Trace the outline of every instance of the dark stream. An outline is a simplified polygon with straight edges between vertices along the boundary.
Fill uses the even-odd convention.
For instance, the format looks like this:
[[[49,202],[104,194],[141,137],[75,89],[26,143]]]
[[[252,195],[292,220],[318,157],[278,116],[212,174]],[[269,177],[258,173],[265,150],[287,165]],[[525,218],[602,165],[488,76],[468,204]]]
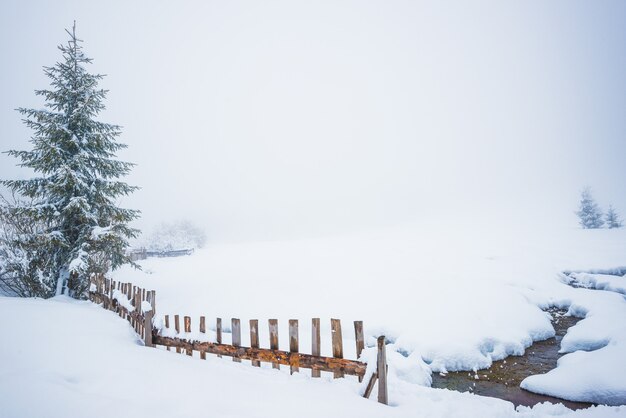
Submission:
[[[511,402],[517,405],[532,406],[542,402],[561,403],[572,409],[587,408],[593,404],[568,401],[553,397],[533,393],[520,388],[520,382],[530,375],[543,374],[556,367],[557,360],[562,355],[558,353],[560,347],[560,343],[568,328],[576,324],[581,319],[565,315],[566,311],[552,308],[547,311],[552,315],[552,323],[556,332],[556,336],[550,339],[533,343],[522,356],[511,356],[503,360],[495,361],[489,369],[480,370],[476,373],[472,372],[450,372],[444,376],[438,373],[434,373],[432,387],[437,388],[444,388],[464,392],[471,392],[479,395],[500,398]]]

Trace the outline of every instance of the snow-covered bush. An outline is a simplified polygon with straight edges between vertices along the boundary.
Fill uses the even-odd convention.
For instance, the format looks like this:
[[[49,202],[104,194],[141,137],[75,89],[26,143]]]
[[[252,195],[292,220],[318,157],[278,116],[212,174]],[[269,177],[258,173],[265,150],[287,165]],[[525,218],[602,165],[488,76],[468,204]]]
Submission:
[[[54,253],[49,251],[58,243],[54,234],[46,233],[48,226],[41,221],[36,221],[14,209],[19,205],[15,202],[9,203],[4,197],[0,197],[2,201],[0,208],[0,292],[6,295],[28,297],[49,297],[54,295],[56,286],[52,269]]]
[[[206,242],[206,235],[203,229],[190,221],[186,220],[183,220],[171,223],[162,223],[157,227],[148,235],[142,241],[142,246],[151,251],[168,251],[186,249],[194,249],[203,247]]]
[[[585,229],[594,229],[601,228],[604,224],[603,216],[601,211],[592,196],[591,189],[587,187],[581,193],[581,198],[578,211],[576,213],[578,216],[580,225]]]

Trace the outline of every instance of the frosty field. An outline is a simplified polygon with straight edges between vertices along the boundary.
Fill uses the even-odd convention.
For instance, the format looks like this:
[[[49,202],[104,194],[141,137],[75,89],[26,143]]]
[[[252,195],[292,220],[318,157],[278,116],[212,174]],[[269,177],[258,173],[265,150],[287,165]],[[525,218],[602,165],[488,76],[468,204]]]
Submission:
[[[526,389],[567,399],[617,405],[626,402],[626,326],[620,318],[626,318],[626,303],[622,295],[614,292],[573,288],[565,284],[561,272],[613,268],[625,265],[626,235],[623,230],[587,230],[552,228],[468,227],[412,224],[401,228],[382,229],[360,234],[286,242],[259,242],[210,246],[188,257],[144,260],[141,271],[126,268],[115,273],[115,278],[157,290],[158,313],[230,318],[266,320],[275,316],[283,326],[281,345],[286,348],[286,323],[288,319],[299,319],[307,325],[312,317],[320,317],[327,328],[321,335],[328,335],[328,317],[340,318],[345,321],[364,320],[369,344],[373,346],[373,336],[383,334],[393,342],[392,349],[403,355],[390,356],[396,380],[429,387],[431,372],[481,369],[489,366],[491,361],[522,353],[535,340],[542,340],[555,335],[548,316],[540,309],[554,306],[569,309],[568,313],[585,318],[564,337],[561,350],[572,354],[564,356],[557,369],[543,376],[533,376],[522,383]],[[353,338],[351,328],[343,327],[344,339]],[[303,332],[302,347],[309,347],[308,332]],[[322,340],[322,350],[330,353],[330,342]],[[262,345],[268,331],[261,327]],[[346,348],[353,351],[352,344],[346,343]]]
[[[322,354],[330,353],[329,317],[343,319],[346,358],[354,358],[350,320],[363,319],[367,344],[372,346],[376,335],[384,334],[389,338],[390,408],[359,397],[365,385],[352,378],[333,380],[329,375],[313,381],[306,371],[294,376],[266,368],[256,369],[209,355],[207,361],[143,347],[125,320],[90,303],[59,297],[49,300],[0,298],[0,327],[7,339],[0,347],[0,392],[2,396],[2,417],[109,416],[110,409],[122,409],[130,416],[246,416],[421,416],[444,417],[626,416],[625,408],[602,406],[576,411],[550,404],[515,408],[510,402],[429,387],[431,372],[482,369],[498,358],[522,353],[533,341],[550,337],[554,332],[544,308],[556,305],[584,318],[563,338],[561,350],[567,352],[554,371],[524,380],[523,388],[572,400],[618,405],[626,403],[626,324],[626,301],[620,293],[569,287],[560,272],[622,267],[626,236],[624,230],[567,230],[440,227],[414,224],[400,228],[375,230],[365,233],[297,241],[236,243],[210,246],[186,257],[143,260],[141,271],[128,268],[114,272],[115,278],[157,290],[157,315],[172,314],[243,319],[279,319],[281,347],[286,347],[286,321],[295,317],[308,325],[311,317],[322,317]],[[301,350],[311,346],[307,326],[301,330]],[[26,400],[30,389],[46,394],[34,403]],[[267,346],[268,330],[261,326],[261,346]],[[363,356],[370,360],[374,349],[366,349]]]

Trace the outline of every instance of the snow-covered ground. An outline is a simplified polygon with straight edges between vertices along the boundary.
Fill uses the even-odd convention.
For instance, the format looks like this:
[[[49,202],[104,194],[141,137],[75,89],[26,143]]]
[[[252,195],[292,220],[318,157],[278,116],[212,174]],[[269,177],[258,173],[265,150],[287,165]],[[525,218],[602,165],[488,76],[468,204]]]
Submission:
[[[414,387],[430,386],[430,372],[487,368],[493,360],[522,353],[533,341],[552,337],[554,333],[548,315],[540,310],[549,306],[568,308],[571,314],[586,317],[563,338],[562,351],[567,353],[553,372],[527,379],[522,386],[534,391],[573,400],[615,404],[626,403],[626,303],[620,294],[569,287],[562,272],[612,268],[626,264],[626,230],[585,230],[552,226],[512,226],[508,223],[501,225],[416,224],[349,235],[293,241],[212,245],[188,257],[173,259],[149,259],[142,262],[143,272],[125,268],[114,273],[116,279],[131,282],[157,291],[157,313],[229,318],[256,319],[278,318],[281,325],[281,347],[286,347],[287,319],[301,319],[302,348],[308,348],[308,325],[311,317],[321,317],[323,352],[330,353],[329,318],[342,318],[347,357],[353,357],[351,320],[364,319],[369,345],[376,335],[385,334],[393,343],[390,362],[397,379]],[[391,390],[391,402],[402,404],[400,392]],[[261,344],[267,346],[267,330],[262,325]]]
[[[521,407],[516,411],[510,403],[494,399],[413,385],[397,380],[393,388],[393,406],[385,406],[358,396],[363,387],[356,379],[312,379],[304,374],[289,375],[285,372],[250,367],[246,362],[239,364],[210,355],[206,361],[142,346],[128,324],[114,314],[91,303],[72,300],[62,296],[50,300],[7,298],[0,298],[0,327],[4,339],[0,347],[0,414],[1,418],[136,417],[316,417],[515,417],[524,418],[549,416],[572,417],[625,417],[626,408],[604,406],[573,412],[560,405],[543,404],[530,408]]]
[[[412,224],[401,228],[383,229],[349,235],[293,241],[215,244],[186,257],[144,260],[142,272],[125,267],[113,276],[157,291],[157,314],[192,315],[194,329],[201,314],[207,316],[209,329],[217,318],[241,317],[245,346],[248,319],[279,318],[281,348],[287,348],[287,319],[300,318],[301,352],[310,346],[309,318],[322,317],[322,354],[330,354],[330,317],[343,319],[345,357],[354,358],[352,320],[364,319],[367,344],[372,346],[376,335],[385,334],[392,342],[388,347],[390,408],[360,397],[365,385],[354,379],[310,378],[307,370],[294,376],[265,367],[260,369],[209,356],[207,361],[143,347],[126,322],[91,303],[59,297],[51,300],[0,298],[0,328],[4,339],[0,347],[0,417],[50,417],[109,416],[119,410],[125,416],[177,417],[216,416],[251,417],[281,416],[450,417],[626,416],[626,407],[604,406],[573,412],[560,405],[542,404],[533,408],[517,407],[505,401],[428,387],[432,372],[488,367],[493,360],[520,353],[534,341],[554,335],[545,307],[556,306],[568,308],[571,314],[585,317],[562,340],[561,351],[567,353],[552,372],[525,379],[523,388],[568,399],[619,405],[626,401],[626,300],[621,293],[623,277],[582,274],[563,275],[562,271],[598,271],[626,265],[626,230],[582,230],[576,229]],[[605,291],[567,286],[573,278]],[[268,329],[261,325],[261,345],[268,348]],[[374,348],[367,348],[362,356],[373,365]],[[205,337],[215,338],[210,330]]]

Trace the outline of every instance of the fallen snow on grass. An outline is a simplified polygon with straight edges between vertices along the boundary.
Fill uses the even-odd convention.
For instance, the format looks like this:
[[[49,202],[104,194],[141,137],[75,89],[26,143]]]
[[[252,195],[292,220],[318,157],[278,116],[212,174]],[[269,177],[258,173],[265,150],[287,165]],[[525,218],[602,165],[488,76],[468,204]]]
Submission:
[[[0,415],[4,418],[56,418],[130,416],[138,418],[181,417],[352,417],[469,417],[528,418],[554,416],[567,417],[626,417],[626,409],[604,406],[573,412],[561,405],[542,404],[531,408],[520,407],[517,412],[509,402],[410,384],[396,375],[400,369],[391,372],[392,406],[385,406],[359,396],[364,384],[350,378],[334,380],[329,376],[313,380],[304,373],[290,376],[287,370],[278,371],[265,368],[253,368],[247,362],[235,363],[209,355],[206,361],[157,349],[143,347],[126,321],[94,304],[59,297],[49,300],[8,298],[0,297],[0,329],[6,338],[0,346]],[[410,357],[404,361],[410,376],[419,375],[408,370],[416,364]]]
[[[562,270],[584,271],[625,265],[626,230],[582,230],[572,228],[494,225],[444,225],[428,224],[403,227],[335,237],[279,242],[260,242],[213,245],[190,256],[172,259],[149,259],[142,262],[143,272],[125,268],[114,273],[116,279],[130,282],[157,291],[156,315],[175,314],[192,316],[194,329],[201,314],[208,318],[223,317],[227,327],[231,317],[242,318],[242,335],[248,336],[247,319],[260,319],[261,346],[268,347],[267,318],[279,318],[281,347],[288,347],[287,319],[299,319],[303,352],[310,346],[309,318],[322,317],[322,354],[331,354],[329,318],[342,318],[346,357],[354,358],[352,320],[364,320],[367,345],[373,345],[375,336],[385,334],[400,354],[390,367],[398,367],[400,381],[429,386],[431,372],[479,369],[489,367],[494,360],[521,353],[535,341],[554,336],[549,315],[540,309],[552,306],[570,308],[570,313],[588,317],[571,330],[573,336],[564,338],[565,351],[588,350],[612,344],[614,352],[626,359],[626,340],[618,324],[624,316],[625,300],[616,294],[572,288],[562,282]],[[572,387],[567,399],[625,403],[626,378],[619,367],[608,368],[605,363],[617,361],[615,357],[598,352],[587,356],[585,369],[564,357],[556,377],[534,378],[525,383],[529,389],[561,396],[566,392],[556,387]],[[576,375],[577,383],[569,382]]]

